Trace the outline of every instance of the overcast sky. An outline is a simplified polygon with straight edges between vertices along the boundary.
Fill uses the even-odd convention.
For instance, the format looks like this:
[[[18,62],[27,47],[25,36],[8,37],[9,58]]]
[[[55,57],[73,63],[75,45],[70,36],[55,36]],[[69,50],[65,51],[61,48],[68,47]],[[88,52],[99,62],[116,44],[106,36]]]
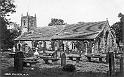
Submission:
[[[38,27],[47,26],[51,19],[52,18],[58,18],[62,19],[67,23],[72,24],[70,23],[85,22],[103,21],[105,21],[107,17],[108,18],[110,25],[114,23],[115,22],[119,21],[119,18],[117,17],[120,12],[124,13],[124,0],[15,0],[15,3],[17,7],[16,10],[16,14],[15,12],[12,16],[11,14],[11,19],[19,24],[20,24],[21,20],[21,14],[26,15],[28,11],[29,13],[29,14],[34,16],[36,12],[37,18],[37,25]]]

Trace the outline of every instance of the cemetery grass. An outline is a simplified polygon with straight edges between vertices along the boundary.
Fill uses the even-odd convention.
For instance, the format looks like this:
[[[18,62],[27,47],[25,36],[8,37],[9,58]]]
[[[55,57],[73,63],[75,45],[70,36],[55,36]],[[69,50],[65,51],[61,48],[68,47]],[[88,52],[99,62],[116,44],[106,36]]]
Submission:
[[[18,72],[14,70],[14,59],[9,57],[7,53],[2,53],[1,56],[1,60],[0,58],[1,62],[0,69],[1,71],[0,76],[3,77],[106,77],[108,76],[107,73],[99,72],[97,72],[91,70],[95,68],[91,68],[91,69],[85,66],[85,68],[83,67],[80,69],[86,68],[92,71],[84,71],[84,70],[82,71],[78,69],[76,71],[72,72],[68,72],[62,71],[62,68],[59,63],[57,64],[49,64],[49,65],[41,63],[36,64],[33,68],[35,69],[33,69],[30,67],[24,67],[24,70],[22,72]],[[77,69],[78,68],[80,67],[80,66],[79,64],[75,64]],[[67,63],[71,63],[73,61],[67,61]],[[93,64],[94,63],[90,63],[92,67]],[[6,75],[8,73],[11,75]]]

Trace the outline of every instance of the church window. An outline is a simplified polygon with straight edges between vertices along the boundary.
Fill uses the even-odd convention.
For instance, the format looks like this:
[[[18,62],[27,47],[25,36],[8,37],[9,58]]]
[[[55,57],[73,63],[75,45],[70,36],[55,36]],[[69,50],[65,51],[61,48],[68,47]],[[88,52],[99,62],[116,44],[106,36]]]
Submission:
[[[109,32],[107,31],[106,30],[105,38],[106,42],[108,37]]]
[[[24,24],[25,26],[26,22],[24,19]]]

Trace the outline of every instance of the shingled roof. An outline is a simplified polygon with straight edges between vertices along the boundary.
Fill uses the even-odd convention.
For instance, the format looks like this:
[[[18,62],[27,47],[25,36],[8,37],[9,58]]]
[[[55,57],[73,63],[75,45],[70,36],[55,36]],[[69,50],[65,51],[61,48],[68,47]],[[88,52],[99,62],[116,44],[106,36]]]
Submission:
[[[58,39],[65,40],[71,40],[75,39],[73,40],[80,39],[93,39],[97,37],[101,32],[104,28],[104,27],[108,25],[108,21],[101,21],[99,22],[82,22],[75,24],[73,24],[65,26],[65,27],[61,32],[56,35],[55,35],[51,38],[54,40],[60,40]]]
[[[104,28],[104,27],[108,25],[108,21],[101,21],[99,22],[82,22],[75,24],[68,24],[63,28],[65,29],[61,29],[54,26],[40,27],[39,27],[35,29],[34,30],[33,32],[25,33],[15,39],[16,40],[25,40],[23,41],[30,40],[28,41],[33,40],[51,40],[51,39],[55,40],[59,39],[58,40],[62,39],[60,40],[74,40],[79,39],[77,40],[82,39],[93,39],[97,37],[101,32]]]
[[[33,30],[35,31],[32,32],[24,33],[15,39],[16,40],[30,41],[31,40],[50,40],[52,36],[56,34],[57,32],[61,31],[61,30],[54,26],[48,26],[46,27],[39,27]]]

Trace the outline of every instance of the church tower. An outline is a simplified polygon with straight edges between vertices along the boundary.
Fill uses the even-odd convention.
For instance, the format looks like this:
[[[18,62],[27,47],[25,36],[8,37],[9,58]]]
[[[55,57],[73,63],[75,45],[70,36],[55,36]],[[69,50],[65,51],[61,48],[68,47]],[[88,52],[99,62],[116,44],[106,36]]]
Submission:
[[[36,13],[35,16],[30,16],[27,11],[27,16],[23,16],[22,14],[21,19],[21,25],[22,33],[26,32],[30,32],[37,27],[36,18]]]

